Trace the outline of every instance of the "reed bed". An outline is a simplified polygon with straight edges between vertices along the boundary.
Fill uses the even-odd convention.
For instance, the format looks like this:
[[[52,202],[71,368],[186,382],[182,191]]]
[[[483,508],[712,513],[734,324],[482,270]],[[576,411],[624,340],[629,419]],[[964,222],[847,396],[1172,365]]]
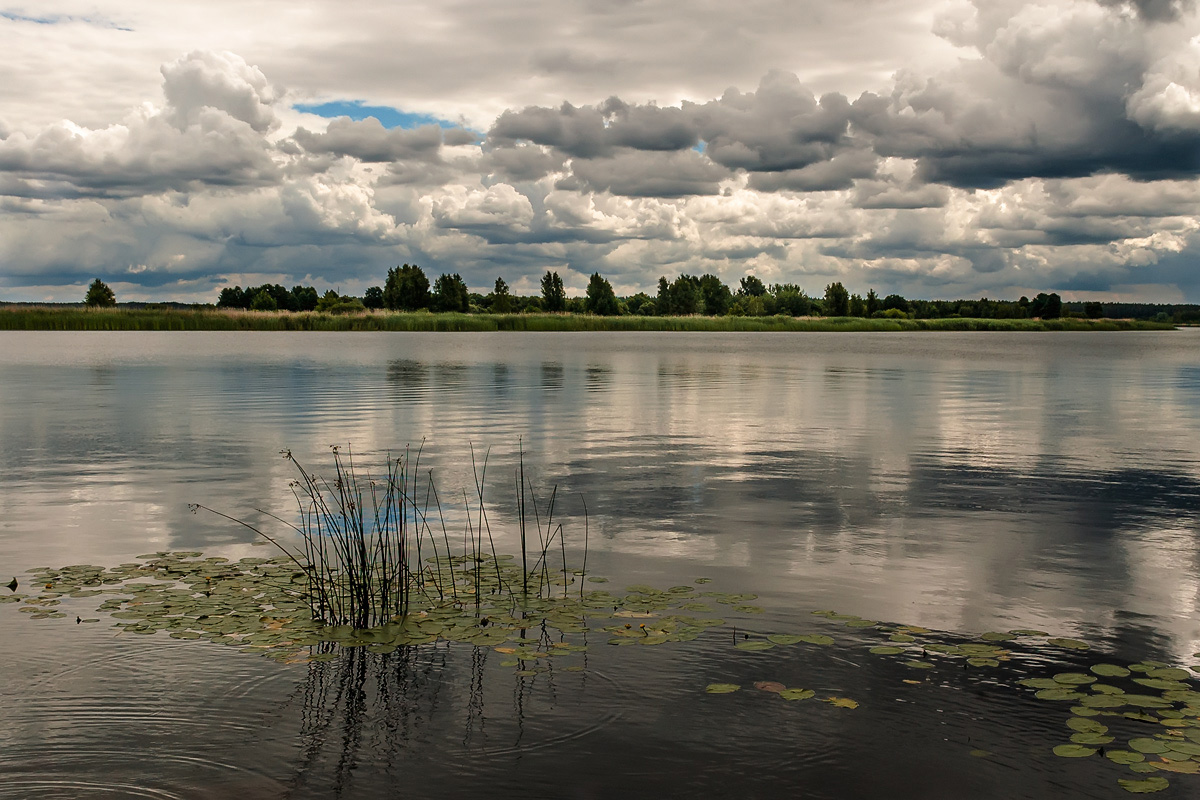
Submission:
[[[313,312],[261,312],[219,309],[170,309],[142,308],[90,309],[74,307],[0,306],[0,330],[177,331],[201,330],[284,331],[413,331],[472,332],[504,331],[559,332],[608,331],[777,332],[995,331],[1113,331],[1174,329],[1174,324],[1137,320],[939,318],[935,319],[883,319],[848,317],[666,317],[622,316],[606,317],[581,314],[483,314],[373,311],[351,314],[328,314]]]
[[[290,486],[297,504],[295,522],[258,510],[297,533],[300,546],[290,548],[255,525],[206,506],[193,504],[193,511],[202,509],[246,527],[281,550],[304,575],[305,594],[313,619],[326,625],[368,629],[385,625],[432,604],[481,607],[486,594],[490,605],[501,599],[519,613],[532,601],[547,599],[560,583],[564,598],[577,573],[581,583],[586,574],[587,516],[585,505],[584,568],[576,573],[569,565],[564,527],[554,519],[558,486],[554,486],[543,510],[525,473],[523,451],[514,477],[521,560],[519,577],[496,551],[485,496],[488,453],[478,465],[473,454],[475,504],[464,489],[462,498],[463,542],[457,554],[452,547],[444,507],[431,471],[420,471],[421,448],[387,459],[378,473],[359,468],[349,448],[333,447],[333,475],[327,478],[305,468],[288,450],[281,453],[299,473]]]

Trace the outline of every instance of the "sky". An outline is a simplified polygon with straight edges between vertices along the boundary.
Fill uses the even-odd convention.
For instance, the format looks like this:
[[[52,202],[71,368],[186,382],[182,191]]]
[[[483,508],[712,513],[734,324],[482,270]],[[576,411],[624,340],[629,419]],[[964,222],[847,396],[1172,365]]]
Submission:
[[[659,276],[715,274],[734,287],[746,273],[821,295],[827,283],[923,298],[1010,298],[1054,290],[1069,300],[1200,302],[1200,10],[1194,0],[777,0],[527,0],[521,4],[458,0],[295,2],[291,0],[51,0],[0,2],[0,299],[8,301],[78,301],[98,276],[123,300],[214,301],[222,287],[270,282],[360,294],[398,264],[416,263],[430,275],[458,272],[472,289],[487,292],[501,276],[516,293],[537,294],[541,274],[554,269],[574,295],[599,271],[621,295],[654,290]]]

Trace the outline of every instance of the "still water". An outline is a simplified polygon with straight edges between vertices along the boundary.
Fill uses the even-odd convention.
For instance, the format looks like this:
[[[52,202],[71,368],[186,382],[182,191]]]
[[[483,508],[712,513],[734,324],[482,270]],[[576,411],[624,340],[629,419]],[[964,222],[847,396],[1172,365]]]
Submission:
[[[544,499],[555,486],[572,556],[581,555],[586,501],[589,572],[609,576],[613,586],[690,584],[703,575],[720,591],[754,593],[764,613],[728,619],[743,632],[828,632],[836,646],[739,651],[731,628],[663,647],[606,647],[604,634],[589,643],[585,671],[518,678],[485,648],[440,643],[378,656],[354,649],[337,662],[283,665],[207,642],[119,634],[106,623],[78,626],[74,602],[69,620],[31,620],[0,604],[0,797],[264,798],[525,796],[574,797],[1120,797],[1117,778],[1143,778],[1101,758],[1057,759],[1050,748],[1068,740],[1069,705],[1040,702],[1015,679],[1150,658],[1187,667],[1200,646],[1200,330],[1165,333],[657,334],[0,333],[0,579],[41,565],[120,564],[146,552],[183,549],[233,557],[265,555],[248,530],[187,509],[196,502],[257,522],[291,514],[287,450],[318,472],[330,468],[329,445],[348,445],[362,465],[417,446],[443,493],[474,491],[474,470],[487,461],[486,489],[498,551],[517,552],[512,490],[519,454]],[[819,608],[928,629],[954,643],[991,631],[1038,629],[1091,643],[1086,654],[1023,641],[1000,671],[966,669],[959,663],[919,672],[867,651],[888,637],[812,616]],[[764,679],[859,701],[852,711],[813,700],[793,703],[751,687]],[[1200,795],[1200,775],[1173,775],[1161,798]],[[704,693],[713,681],[743,685],[731,696]]]

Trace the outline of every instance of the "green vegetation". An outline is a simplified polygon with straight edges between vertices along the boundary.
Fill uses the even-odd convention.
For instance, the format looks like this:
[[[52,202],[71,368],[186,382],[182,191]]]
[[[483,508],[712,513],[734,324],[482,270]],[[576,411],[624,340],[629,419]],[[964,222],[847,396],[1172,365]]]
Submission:
[[[97,277],[89,287],[85,296],[85,304],[90,307],[111,307],[116,305],[115,295],[111,288]]]
[[[957,318],[926,319],[837,317],[833,318],[774,316],[604,316],[581,313],[552,314],[543,312],[502,314],[451,312],[447,313],[368,311],[358,299],[334,297],[325,310],[268,313],[207,307],[177,308],[159,306],[106,308],[24,305],[0,306],[0,330],[181,330],[334,331],[579,331],[837,332],[842,331],[1019,331],[1172,330],[1174,323],[1137,320],[1062,318],[1053,320]]]

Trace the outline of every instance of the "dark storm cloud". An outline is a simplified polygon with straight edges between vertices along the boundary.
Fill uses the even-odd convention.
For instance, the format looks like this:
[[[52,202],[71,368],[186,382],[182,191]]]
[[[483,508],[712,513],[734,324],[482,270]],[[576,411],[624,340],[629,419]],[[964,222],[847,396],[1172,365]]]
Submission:
[[[1172,22],[1178,20],[1181,15],[1194,8],[1195,4],[1193,0],[1097,0],[1103,6],[1113,8],[1133,8],[1142,19],[1155,22]]]
[[[531,107],[518,111],[506,111],[496,121],[488,136],[497,145],[510,145],[522,140],[555,148],[568,156],[584,158],[608,156],[617,148],[626,147],[644,150],[667,151],[686,149],[698,144],[699,138],[695,125],[679,108],[660,108],[655,105],[628,105],[615,97],[598,106],[576,107],[566,102],[556,109]]]
[[[464,144],[473,142],[475,138],[465,131],[445,131],[437,125],[426,125],[411,130],[386,128],[373,116],[356,122],[345,116],[331,121],[325,133],[313,133],[303,128],[298,128],[293,138],[308,152],[352,157],[365,162],[387,162],[409,160],[433,161],[437,159],[444,141],[449,144]],[[463,142],[463,133],[470,137]]]
[[[572,162],[572,174],[557,183],[556,188],[578,191],[608,191],[614,194],[635,197],[662,197],[666,198],[717,194],[720,180],[729,177],[730,173],[693,150],[666,153],[626,150],[609,157],[592,159],[578,159]]]

